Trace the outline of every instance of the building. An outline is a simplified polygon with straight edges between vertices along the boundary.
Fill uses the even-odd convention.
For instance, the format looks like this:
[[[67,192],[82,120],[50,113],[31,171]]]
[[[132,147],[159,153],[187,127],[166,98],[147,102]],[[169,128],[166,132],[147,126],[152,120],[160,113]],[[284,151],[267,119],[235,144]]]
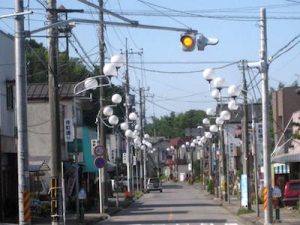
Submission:
[[[298,87],[285,87],[281,89],[272,93],[272,101],[273,121],[273,125],[275,137],[275,144],[278,142],[279,145],[283,144],[291,135],[292,133],[292,125],[290,122],[292,116],[294,112],[300,110],[300,95],[297,95],[296,91]],[[280,140],[281,135],[282,136],[284,137]],[[287,128],[286,132],[285,128]]]
[[[0,89],[1,93],[0,98],[0,166],[0,222],[5,220],[10,217],[17,217],[18,204],[17,206],[18,199],[17,198],[18,194],[17,187],[17,158],[16,135],[15,106],[15,93],[14,89],[15,83],[15,70],[14,47],[14,37],[5,33],[0,30],[0,49],[1,47],[0,56]]]

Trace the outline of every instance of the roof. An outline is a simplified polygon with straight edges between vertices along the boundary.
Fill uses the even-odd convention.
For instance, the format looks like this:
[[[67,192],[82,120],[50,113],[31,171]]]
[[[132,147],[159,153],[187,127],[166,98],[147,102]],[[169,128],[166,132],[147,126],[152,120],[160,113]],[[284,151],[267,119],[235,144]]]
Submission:
[[[46,83],[29,83],[28,86],[27,90],[28,100],[37,100],[48,99],[48,84]],[[69,82],[67,83],[63,83],[59,85],[58,94],[60,97],[61,98],[73,98],[74,96],[74,86],[78,83],[74,82]],[[84,96],[84,93],[80,95],[80,96]]]

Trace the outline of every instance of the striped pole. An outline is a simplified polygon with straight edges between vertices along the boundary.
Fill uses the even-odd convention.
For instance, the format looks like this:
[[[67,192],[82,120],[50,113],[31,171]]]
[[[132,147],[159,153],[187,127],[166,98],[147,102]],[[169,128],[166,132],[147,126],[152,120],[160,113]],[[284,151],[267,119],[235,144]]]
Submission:
[[[268,202],[267,203],[268,197],[268,192],[266,187],[264,187],[263,190],[263,200],[264,210],[267,208]]]
[[[30,192],[24,192],[23,196],[24,202],[24,221],[29,224],[31,221],[31,217],[30,202]]]

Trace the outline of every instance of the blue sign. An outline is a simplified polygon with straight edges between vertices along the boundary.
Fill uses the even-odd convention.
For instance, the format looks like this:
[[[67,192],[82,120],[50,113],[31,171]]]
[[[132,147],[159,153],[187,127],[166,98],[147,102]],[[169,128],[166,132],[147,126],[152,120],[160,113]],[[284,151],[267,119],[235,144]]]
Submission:
[[[248,179],[246,174],[242,174],[241,177],[241,204],[243,207],[247,207],[248,203],[248,187],[247,189],[248,185],[247,180]]]
[[[97,157],[96,159],[95,157],[94,164],[97,168],[103,168],[106,164],[107,161],[103,158],[101,157]]]

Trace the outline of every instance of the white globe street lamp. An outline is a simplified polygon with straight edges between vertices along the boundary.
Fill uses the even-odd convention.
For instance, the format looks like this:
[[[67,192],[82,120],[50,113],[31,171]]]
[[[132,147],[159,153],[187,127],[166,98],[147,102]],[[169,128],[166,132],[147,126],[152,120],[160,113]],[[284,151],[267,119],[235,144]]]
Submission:
[[[214,109],[210,108],[209,107],[206,111],[206,114],[209,116],[214,116],[216,113]]]
[[[229,89],[227,90],[230,97],[235,98],[240,95],[241,90],[239,86],[235,85],[231,85],[227,88]]]
[[[212,133],[210,132],[205,132],[204,136],[205,134],[205,138],[210,139],[212,138]]]
[[[218,132],[218,128],[217,125],[211,125],[209,129],[210,131],[210,132],[214,133]]]
[[[108,120],[108,122],[112,125],[117,125],[119,121],[119,118],[115,115],[111,115]]]
[[[210,120],[208,118],[204,118],[202,122],[204,125],[209,125],[210,124]]]
[[[103,114],[106,116],[112,116],[113,114],[113,109],[109,106],[105,106],[103,110]]]
[[[213,97],[215,99],[219,99],[220,97],[220,91],[217,89],[213,89],[211,92],[211,97]]]
[[[228,103],[228,109],[233,111],[238,109],[238,105],[236,105],[236,103],[234,99],[231,99]]]
[[[133,137],[133,132],[129,129],[128,128],[125,132],[125,136],[129,138]]]
[[[129,120],[135,121],[136,119],[137,121],[137,114],[135,112],[131,112],[129,115]]]
[[[115,55],[111,57],[111,64],[113,64],[117,69],[124,65],[124,60],[123,56],[118,54],[119,55]]]
[[[97,88],[98,87],[98,83],[97,79],[93,78],[94,77],[90,77],[86,79],[85,78],[84,84],[84,88],[89,90],[91,89],[93,90]]]
[[[203,78],[209,82],[209,83],[214,79],[215,73],[213,69],[212,68],[208,68],[204,70],[203,73]]]
[[[222,111],[221,110],[220,117],[220,118],[224,120],[225,121],[230,120],[231,116],[230,112],[226,110]]]
[[[114,96],[113,94],[111,99],[114,104],[118,104],[122,102],[122,99],[121,95],[118,94],[114,94]]]
[[[149,134],[144,134],[144,138],[147,139],[151,138],[150,137]]]
[[[221,90],[224,86],[225,80],[221,77],[215,77],[217,78],[213,79],[212,83],[213,87],[219,90]]]
[[[117,76],[117,71],[115,65],[111,63],[107,63],[109,64],[105,64],[103,68],[103,71],[104,75],[109,76]]]
[[[218,117],[217,117],[215,122],[216,122],[217,125],[220,125],[224,124],[224,120],[222,118]]]
[[[128,123],[124,122],[123,121],[120,125],[121,130],[125,131],[126,130],[128,129]]]

